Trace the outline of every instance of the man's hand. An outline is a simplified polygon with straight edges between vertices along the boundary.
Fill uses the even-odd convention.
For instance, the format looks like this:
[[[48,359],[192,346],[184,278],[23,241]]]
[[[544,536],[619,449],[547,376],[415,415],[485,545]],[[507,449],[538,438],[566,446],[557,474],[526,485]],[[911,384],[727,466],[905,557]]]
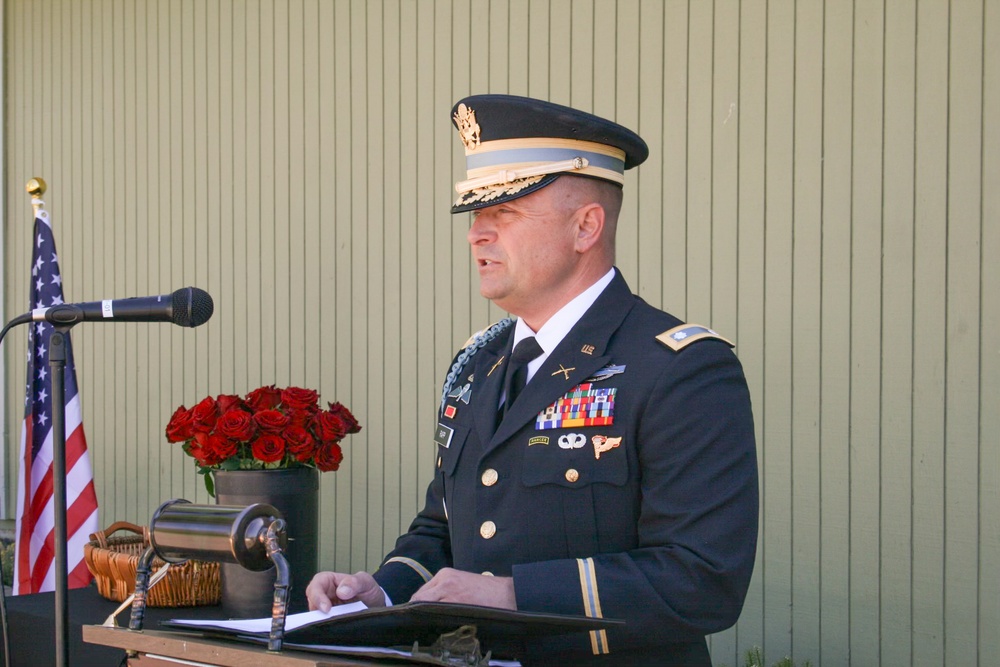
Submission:
[[[307,587],[306,592],[310,610],[320,610],[327,613],[332,606],[350,602],[360,601],[365,603],[368,607],[385,607],[385,593],[368,572],[358,572],[352,575],[348,574],[329,572],[320,572],[315,575]]]
[[[443,568],[411,597],[411,601],[430,601],[453,602],[516,610],[516,602],[513,579],[509,577],[493,577],[447,568]]]

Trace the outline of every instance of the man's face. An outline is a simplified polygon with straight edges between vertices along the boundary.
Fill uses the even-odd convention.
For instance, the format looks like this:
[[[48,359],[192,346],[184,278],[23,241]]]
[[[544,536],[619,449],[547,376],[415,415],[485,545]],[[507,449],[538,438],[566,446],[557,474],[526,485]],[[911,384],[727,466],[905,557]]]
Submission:
[[[579,255],[576,250],[577,226],[574,222],[576,211],[571,184],[565,182],[570,179],[558,179],[554,183],[526,196],[475,211],[468,237],[481,280],[480,293],[508,312],[524,317],[548,310],[548,304],[565,302],[564,295],[575,288]]]

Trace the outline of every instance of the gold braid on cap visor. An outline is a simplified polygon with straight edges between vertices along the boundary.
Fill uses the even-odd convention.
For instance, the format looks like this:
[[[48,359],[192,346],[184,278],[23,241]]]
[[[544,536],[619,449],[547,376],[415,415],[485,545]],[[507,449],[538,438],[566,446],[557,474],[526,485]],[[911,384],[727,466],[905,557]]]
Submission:
[[[527,138],[498,140],[481,143],[466,151],[467,180],[456,183],[455,188],[458,193],[463,194],[479,190],[511,189],[511,185],[523,179],[534,179],[534,183],[544,175],[567,172],[596,177],[623,185],[625,154],[623,150],[602,144],[577,140],[545,138]]]

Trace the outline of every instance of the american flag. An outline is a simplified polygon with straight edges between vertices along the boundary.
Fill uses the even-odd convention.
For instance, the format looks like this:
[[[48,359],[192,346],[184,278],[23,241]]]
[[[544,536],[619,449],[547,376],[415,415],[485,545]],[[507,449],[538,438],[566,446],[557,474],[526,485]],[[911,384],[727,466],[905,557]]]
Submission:
[[[48,359],[49,340],[54,327],[44,321],[30,324],[24,420],[21,441],[21,472],[18,483],[14,595],[54,590],[55,572],[53,489],[52,387]],[[67,536],[67,567],[69,588],[85,587],[92,579],[83,559],[83,548],[90,534],[98,530],[98,510],[92,472],[82,422],[82,414],[70,340],[66,335],[65,401]],[[33,260],[30,299],[31,308],[44,308],[63,303],[62,282],[52,229],[46,212],[38,205],[34,222]]]

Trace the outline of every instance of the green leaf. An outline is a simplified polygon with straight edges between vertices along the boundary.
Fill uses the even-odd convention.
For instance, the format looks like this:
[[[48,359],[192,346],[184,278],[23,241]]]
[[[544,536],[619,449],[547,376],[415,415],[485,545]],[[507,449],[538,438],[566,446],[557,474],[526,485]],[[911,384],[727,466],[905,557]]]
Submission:
[[[214,483],[214,478],[212,474],[205,474],[204,478],[206,489],[210,497],[215,498]]]

